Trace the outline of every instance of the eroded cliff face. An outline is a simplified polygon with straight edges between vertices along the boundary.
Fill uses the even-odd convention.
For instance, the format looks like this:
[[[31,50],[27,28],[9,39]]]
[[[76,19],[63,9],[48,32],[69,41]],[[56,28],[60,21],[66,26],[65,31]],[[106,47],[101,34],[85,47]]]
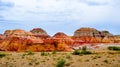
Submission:
[[[1,41],[0,46],[0,50],[11,51],[22,51],[27,50],[27,47],[31,46],[33,44],[37,44],[35,43],[40,44],[44,43],[43,42],[43,40],[39,38],[34,37],[32,33],[30,32],[25,31],[20,29],[15,29],[17,30],[6,30],[3,36],[2,35],[3,39]]]
[[[58,33],[56,34],[52,37],[43,37],[45,36],[43,35],[48,36],[50,35],[46,35],[48,34],[42,30],[42,33],[40,33],[40,28],[38,31],[38,27],[36,32],[36,27],[33,31],[32,29],[32,32],[28,32],[24,30],[19,29],[11,30],[6,30],[4,34],[0,36],[2,38],[0,44],[0,50],[5,51],[24,51],[28,50],[35,51],[51,51],[55,50],[60,51],[70,51],[72,50],[68,45],[73,43],[73,40],[65,34],[63,33]],[[40,37],[34,36],[36,35],[40,35]]]
[[[24,30],[18,29],[14,29],[16,30],[6,30],[4,34],[3,33],[4,37],[21,37],[26,38],[34,35],[30,32],[28,32]]]
[[[74,32],[74,36],[69,36],[62,32],[59,32],[57,33],[52,37],[49,36],[46,31],[40,28],[35,28],[29,32],[24,30],[19,29],[11,30],[7,30],[3,33],[5,34],[0,34],[0,50],[7,51],[24,51],[28,50],[35,51],[51,51],[55,50],[60,51],[72,51],[71,47],[79,45],[83,45],[85,43],[93,44],[94,43],[120,43],[120,36],[118,35],[113,35],[107,31],[100,31],[96,29],[92,28],[81,28],[77,30]]]
[[[56,50],[61,51],[71,51],[72,50],[69,46],[73,44],[74,40],[73,40],[68,36],[62,32],[57,32],[59,33],[56,33],[53,37],[45,39],[44,43],[49,44],[51,44],[55,46]]]
[[[115,41],[114,36],[110,33],[107,31],[98,31],[97,29],[91,28],[81,28],[77,30],[74,32],[73,40],[74,38],[75,42],[77,40],[81,40],[85,43],[114,43]]]
[[[3,39],[3,35],[1,33],[0,35],[0,43],[1,43]]]
[[[57,32],[59,33],[56,33],[53,37],[49,38],[48,37],[45,41],[45,43],[53,44],[52,43],[65,44],[69,45],[73,44],[74,41],[68,36],[62,32]]]

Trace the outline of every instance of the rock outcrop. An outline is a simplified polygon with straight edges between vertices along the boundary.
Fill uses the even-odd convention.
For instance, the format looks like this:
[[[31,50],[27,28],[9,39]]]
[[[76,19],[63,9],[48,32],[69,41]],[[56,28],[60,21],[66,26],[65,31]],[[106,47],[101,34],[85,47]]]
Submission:
[[[69,46],[73,44],[74,40],[73,40],[68,36],[62,32],[60,32],[56,33],[53,37],[49,38],[47,38],[44,42],[47,44],[53,44],[55,46],[56,50],[61,51],[71,51],[72,50]]]
[[[0,43],[1,43],[3,39],[3,35],[1,33],[0,35]]]
[[[74,41],[68,36],[62,32],[57,32],[59,33],[56,33],[53,37],[49,38],[46,39],[45,42],[46,43],[52,44],[53,43],[63,44],[72,45]]]
[[[53,37],[50,37],[47,33],[47,32],[40,28],[35,28],[29,32],[24,30],[19,29],[11,30],[7,30],[3,33],[5,34],[0,34],[0,50],[7,51],[24,51],[28,50],[35,51],[51,51],[55,50],[60,51],[72,51],[72,47],[74,47],[82,45],[85,43],[93,44],[100,43],[120,43],[120,35],[113,35],[107,31],[100,31],[96,29],[92,28],[81,28],[77,30],[74,32],[74,36],[68,36],[62,32],[60,32],[56,33]]]
[[[35,28],[29,32],[33,33],[34,36],[37,37],[44,39],[45,39],[50,37],[45,30],[44,30],[40,28]]]
[[[48,37],[47,33],[42,30],[42,33],[40,33],[40,29],[37,28],[37,29],[32,30],[32,32],[28,32],[24,30],[19,29],[13,30],[6,30],[3,36],[2,34],[1,36],[4,37],[1,41],[0,44],[0,50],[5,51],[24,51],[28,50],[35,51],[51,51],[55,50],[60,51],[69,51],[73,50],[68,46],[68,44],[72,44],[73,40],[65,34],[63,33],[58,33],[54,36],[50,38],[51,37]],[[34,36],[36,35],[40,35],[40,37]],[[41,37],[45,35],[47,37]],[[44,39],[41,39],[42,38]]]
[[[5,37],[26,37],[34,35],[30,32],[28,32],[24,30],[18,29],[14,29],[16,30],[6,30],[4,34]]]
[[[81,42],[81,40],[85,43],[112,43],[113,42],[114,44],[114,38],[112,34],[107,31],[98,31],[97,29],[91,28],[81,28],[77,30],[74,32],[74,34],[73,38],[76,42],[76,40],[79,41],[80,40]]]
[[[87,37],[86,36],[96,37],[100,37],[101,36],[99,31],[93,28],[81,28],[77,30],[74,32],[74,37],[82,37],[80,36],[85,37],[83,36]]]
[[[106,30],[102,31],[101,32],[101,37],[111,37],[114,36],[110,33],[108,32],[110,31],[104,31]]]
[[[4,39],[3,38],[3,35],[1,33],[0,35],[0,40]]]
[[[20,29],[15,29],[17,30],[9,30],[5,31],[4,35],[4,39],[1,41],[0,46],[0,50],[11,51],[22,51],[27,50],[27,47],[31,46],[33,44],[42,44],[43,42],[43,40],[39,38],[34,37],[32,33],[30,32],[25,31]]]
[[[120,43],[120,35],[114,35],[115,43]]]

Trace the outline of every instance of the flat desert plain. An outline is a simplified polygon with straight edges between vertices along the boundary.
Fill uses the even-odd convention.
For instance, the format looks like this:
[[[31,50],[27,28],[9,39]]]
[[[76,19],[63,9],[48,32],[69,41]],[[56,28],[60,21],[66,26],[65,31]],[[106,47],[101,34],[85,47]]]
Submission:
[[[120,52],[118,51],[114,51],[106,49],[97,49],[95,50],[89,50],[93,53],[92,54],[86,55],[73,55],[72,52],[58,52],[54,53],[50,52],[29,52],[31,53],[27,52],[6,52],[2,51],[0,52],[1,54],[5,54],[5,56],[1,56],[0,59],[0,67],[57,67],[57,65],[60,59],[62,59],[66,62],[62,63],[64,64],[64,67],[120,67]]]

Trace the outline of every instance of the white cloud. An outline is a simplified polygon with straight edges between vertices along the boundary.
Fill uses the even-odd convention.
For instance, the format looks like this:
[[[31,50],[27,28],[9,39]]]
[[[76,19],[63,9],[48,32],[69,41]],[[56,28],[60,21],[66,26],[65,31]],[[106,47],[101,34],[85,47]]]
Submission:
[[[105,13],[110,10],[106,7],[102,6],[90,6],[83,2],[78,2],[78,0],[73,1],[71,0],[57,0],[59,1],[55,0],[18,0],[20,1],[14,0],[8,0],[6,1],[10,1],[14,3],[15,5],[14,7],[9,10],[9,13],[8,11],[4,11],[2,15],[7,19],[10,20],[31,20],[29,21],[34,20],[51,20],[49,19],[53,20],[52,19],[56,20],[55,19],[59,21],[59,20],[64,19],[70,20],[71,19],[80,21],[83,20],[83,21],[86,20],[86,17],[88,21],[90,20],[94,20],[94,18],[99,19],[95,16],[100,16],[101,18],[101,11],[103,13]],[[97,0],[85,0],[88,1],[93,1],[97,2],[99,1],[100,3],[105,1]],[[63,13],[63,14],[61,13],[62,11]],[[104,14],[102,14],[102,15],[106,15]],[[96,14],[93,14],[94,13]]]
[[[9,2],[14,3],[14,6],[9,9],[0,11],[0,16],[4,17],[2,19],[8,20],[12,20],[16,22],[14,23],[20,23],[15,21],[21,21],[21,25],[22,24],[26,25],[26,24],[34,26],[39,26],[39,25],[47,29],[49,27],[57,26],[62,25],[62,26],[67,23],[68,24],[70,23],[72,25],[79,25],[76,27],[83,26],[93,26],[106,24],[110,24],[114,22],[118,24],[120,15],[119,10],[120,12],[119,5],[120,1],[118,0],[0,0],[3,2]],[[71,25],[70,27],[72,27]],[[53,27],[52,29],[54,29]],[[60,29],[59,27],[58,29]]]

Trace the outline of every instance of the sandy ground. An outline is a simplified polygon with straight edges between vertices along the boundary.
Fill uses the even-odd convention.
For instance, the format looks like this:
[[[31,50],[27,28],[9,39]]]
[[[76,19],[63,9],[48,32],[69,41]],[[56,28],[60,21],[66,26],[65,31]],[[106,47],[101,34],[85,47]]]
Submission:
[[[1,58],[0,59],[0,67],[56,67],[57,61],[61,58],[65,60],[66,61],[65,63],[65,67],[120,67],[120,52],[112,51],[105,49],[107,50],[103,49],[105,50],[101,49],[101,50],[99,49],[97,50],[90,50],[95,54],[85,55],[72,55],[72,53],[70,52],[58,52],[55,54],[50,53],[52,52],[46,52],[49,53],[47,56],[41,56],[41,52],[33,52],[36,54],[32,55],[26,55],[25,56],[26,52],[0,52],[0,53],[4,53],[7,55]]]

